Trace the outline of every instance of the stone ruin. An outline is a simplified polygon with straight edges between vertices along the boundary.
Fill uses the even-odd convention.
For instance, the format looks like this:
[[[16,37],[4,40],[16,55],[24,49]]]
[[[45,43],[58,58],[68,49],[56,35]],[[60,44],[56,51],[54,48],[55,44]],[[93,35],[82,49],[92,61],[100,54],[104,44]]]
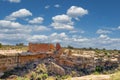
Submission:
[[[38,60],[47,59],[53,60],[54,63],[51,63],[51,66],[55,63],[60,66],[64,68],[64,69],[69,68],[77,70],[77,71],[81,71],[87,74],[88,74],[96,70],[96,67],[99,67],[103,69],[104,70],[115,69],[119,66],[120,60],[120,55],[115,55],[111,57],[107,58],[103,57],[106,55],[101,55],[97,56],[95,55],[95,51],[86,51],[82,50],[66,49],[60,49],[59,51],[60,46],[58,44],[58,49],[52,44],[43,43],[39,44],[36,43],[32,44],[34,43],[29,43],[29,48],[28,52],[23,52],[16,55],[5,55],[1,54],[0,61],[0,75],[4,75],[3,74],[5,71],[13,69],[15,67],[19,66],[19,67],[24,65],[29,62]],[[59,67],[63,72],[64,73],[65,73],[63,69]],[[59,70],[56,69],[57,73],[59,73]],[[50,70],[53,71],[53,69]]]

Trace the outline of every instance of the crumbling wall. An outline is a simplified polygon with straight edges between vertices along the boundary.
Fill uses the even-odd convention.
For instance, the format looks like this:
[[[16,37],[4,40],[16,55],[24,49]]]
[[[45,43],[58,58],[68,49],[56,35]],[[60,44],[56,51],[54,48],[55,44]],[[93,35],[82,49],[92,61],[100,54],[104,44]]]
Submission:
[[[41,44],[35,43],[29,43],[29,51],[34,53],[35,52],[46,52],[54,50],[55,48],[53,44],[49,44],[45,43],[47,44],[43,43],[39,43]]]

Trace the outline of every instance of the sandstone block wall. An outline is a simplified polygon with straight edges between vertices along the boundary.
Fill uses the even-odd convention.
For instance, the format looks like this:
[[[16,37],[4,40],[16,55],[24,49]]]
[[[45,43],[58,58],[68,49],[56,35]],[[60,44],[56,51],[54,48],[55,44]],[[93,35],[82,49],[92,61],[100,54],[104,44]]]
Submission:
[[[29,51],[34,53],[35,52],[47,52],[51,51],[55,49],[55,46],[53,44],[49,44],[45,43],[47,44],[43,43],[39,43],[41,44],[35,43],[29,43]]]

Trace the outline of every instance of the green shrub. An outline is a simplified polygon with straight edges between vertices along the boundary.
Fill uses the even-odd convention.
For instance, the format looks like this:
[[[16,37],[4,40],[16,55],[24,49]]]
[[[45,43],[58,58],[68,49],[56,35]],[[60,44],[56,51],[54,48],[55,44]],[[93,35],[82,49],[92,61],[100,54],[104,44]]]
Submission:
[[[102,72],[103,70],[104,69],[100,66],[96,66],[95,71],[98,72]]]
[[[100,73],[96,71],[92,74],[97,75]]]
[[[30,72],[32,73],[31,78],[31,79],[36,80],[37,74],[34,72]]]
[[[44,73],[46,74],[37,74],[36,78],[33,78],[39,80],[44,80],[48,78],[48,74]]]
[[[37,73],[47,73],[47,69],[45,64],[40,64],[35,68],[37,69],[35,69]]]

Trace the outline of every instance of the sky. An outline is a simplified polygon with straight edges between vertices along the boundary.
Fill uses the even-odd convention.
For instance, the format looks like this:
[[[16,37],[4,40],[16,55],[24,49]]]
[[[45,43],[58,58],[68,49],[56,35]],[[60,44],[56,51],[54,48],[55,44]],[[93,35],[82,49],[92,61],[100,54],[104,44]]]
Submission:
[[[120,0],[0,0],[0,43],[5,44],[10,44],[14,45],[18,43],[22,43],[27,44],[30,42],[39,43],[55,43],[59,42],[61,45],[65,47],[69,45],[74,46],[72,47],[82,48],[86,47],[87,48],[91,47],[94,48],[98,48],[103,49],[101,48],[112,49],[119,49],[120,51]]]

